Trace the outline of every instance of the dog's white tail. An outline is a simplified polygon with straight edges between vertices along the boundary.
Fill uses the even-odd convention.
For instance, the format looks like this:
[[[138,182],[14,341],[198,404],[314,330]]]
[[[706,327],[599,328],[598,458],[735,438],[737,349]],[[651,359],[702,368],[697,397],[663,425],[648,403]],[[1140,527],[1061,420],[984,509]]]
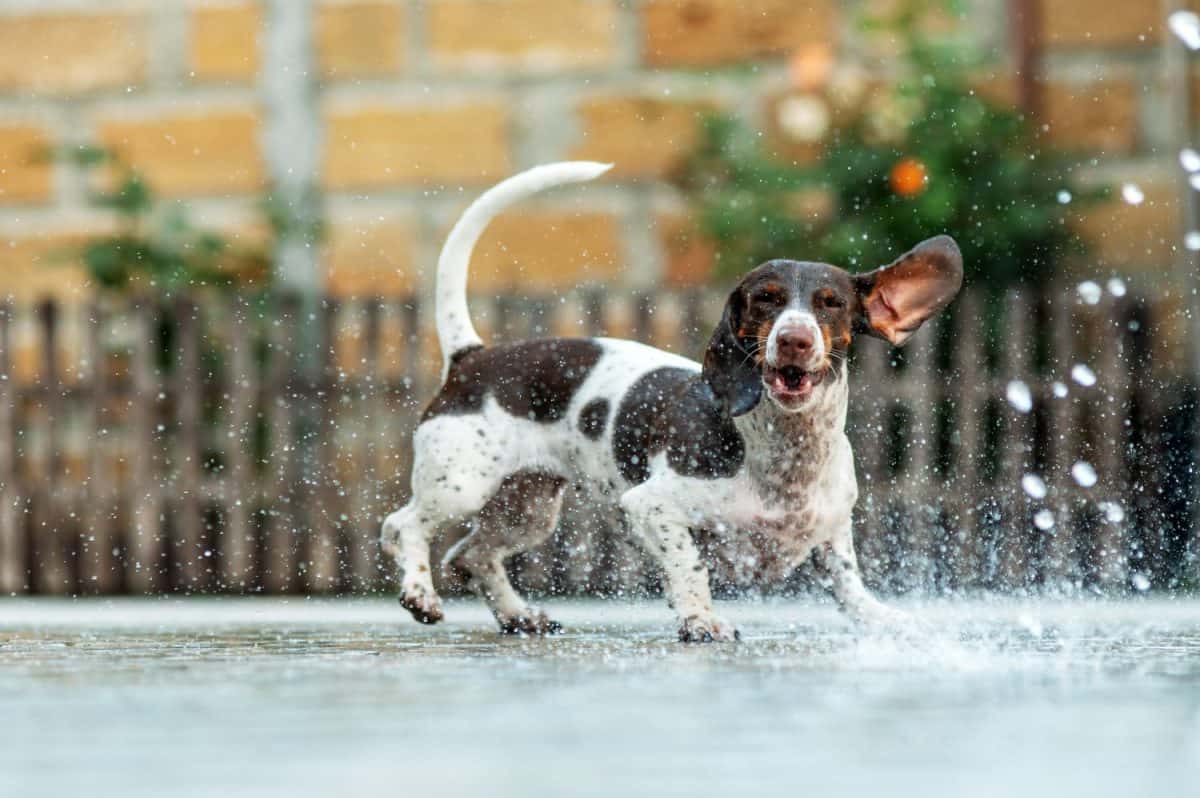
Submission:
[[[474,248],[481,234],[494,217],[511,205],[535,193],[554,186],[593,179],[610,169],[612,164],[582,161],[554,163],[535,167],[504,180],[484,193],[470,205],[452,229],[440,254],[436,280],[436,328],[443,355],[443,374],[448,369],[451,357],[462,349],[482,343],[470,320],[466,291],[469,262]]]

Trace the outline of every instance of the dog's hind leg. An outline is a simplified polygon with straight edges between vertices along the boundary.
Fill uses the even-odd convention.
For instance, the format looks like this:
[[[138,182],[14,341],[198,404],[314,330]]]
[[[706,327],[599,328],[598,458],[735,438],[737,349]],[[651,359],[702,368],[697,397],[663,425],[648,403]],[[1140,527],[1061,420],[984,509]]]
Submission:
[[[559,476],[541,471],[521,471],[506,477],[499,488],[475,518],[473,531],[446,554],[446,562],[468,573],[470,587],[487,602],[503,632],[511,634],[545,634],[557,632],[561,627],[542,612],[529,606],[512,585],[506,572],[504,562],[511,555],[533,548],[551,535],[556,526],[561,507],[566,480]]]
[[[429,559],[429,540],[442,524],[443,519],[426,510],[425,511],[415,499],[403,508],[391,514],[385,519],[381,534],[381,543],[384,551],[393,556],[401,572],[400,602],[418,622],[429,624],[436,623],[444,618],[440,599],[434,589]]]
[[[430,540],[453,525],[476,517],[496,493],[506,474],[514,471],[511,442],[503,436],[488,433],[488,423],[479,415],[439,417],[421,424],[414,435],[414,460],[412,476],[413,498],[405,507],[390,515],[383,524],[381,543],[384,550],[394,557],[401,572],[400,603],[421,623],[436,623],[443,618],[442,604],[435,591],[429,559]]]

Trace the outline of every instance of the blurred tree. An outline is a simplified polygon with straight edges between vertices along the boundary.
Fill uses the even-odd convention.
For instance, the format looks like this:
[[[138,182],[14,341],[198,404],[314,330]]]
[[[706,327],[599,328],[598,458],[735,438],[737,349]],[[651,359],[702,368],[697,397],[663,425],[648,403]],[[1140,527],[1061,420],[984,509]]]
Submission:
[[[267,288],[271,277],[270,240],[253,247],[236,247],[223,234],[194,226],[182,204],[162,202],[143,178],[105,149],[87,146],[67,148],[56,154],[87,173],[106,166],[112,174],[97,182],[105,186],[89,195],[91,205],[114,212],[117,223],[114,232],[91,237],[79,254],[86,269],[100,287],[117,290],[151,290],[165,294],[203,286],[228,289]],[[261,212],[275,237],[289,219],[264,201]]]
[[[677,180],[692,202],[702,228],[717,243],[719,276],[733,275],[775,256],[826,261],[860,271],[885,263],[923,239],[944,232],[955,237],[964,251],[968,280],[998,288],[1017,282],[1040,283],[1056,272],[1065,257],[1083,251],[1083,242],[1067,228],[1065,216],[1069,203],[1092,200],[1104,192],[1079,193],[1068,187],[1070,166],[1061,156],[1042,147],[1029,121],[1013,109],[980,96],[970,83],[982,59],[972,48],[952,37],[927,35],[925,22],[931,13],[957,9],[940,0],[905,0],[887,17],[863,18],[863,29],[886,35],[899,45],[900,74],[892,84],[871,87],[859,76],[858,103],[833,124],[836,103],[813,89],[828,82],[829,59],[801,53],[793,62],[792,76],[800,91],[778,105],[780,129],[820,149],[811,166],[772,153],[768,137],[729,115],[706,119],[702,143]],[[828,90],[843,99],[848,92],[836,86]]]

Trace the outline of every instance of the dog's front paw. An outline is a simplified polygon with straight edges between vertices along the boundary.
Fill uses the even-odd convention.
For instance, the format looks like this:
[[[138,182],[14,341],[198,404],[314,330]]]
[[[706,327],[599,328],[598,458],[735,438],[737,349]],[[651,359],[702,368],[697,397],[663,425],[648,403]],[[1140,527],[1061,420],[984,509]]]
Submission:
[[[712,615],[692,615],[683,619],[679,632],[679,641],[688,643],[734,642],[740,640],[740,632],[730,623]]]
[[[543,636],[557,634],[563,630],[561,624],[549,618],[543,611],[530,611],[521,615],[509,617],[498,617],[497,620],[499,624],[501,633],[511,635],[534,636]]]
[[[413,586],[404,589],[399,598],[400,604],[407,609],[415,620],[423,624],[434,624],[444,620],[444,615],[440,599],[437,594],[425,588],[417,586]]]

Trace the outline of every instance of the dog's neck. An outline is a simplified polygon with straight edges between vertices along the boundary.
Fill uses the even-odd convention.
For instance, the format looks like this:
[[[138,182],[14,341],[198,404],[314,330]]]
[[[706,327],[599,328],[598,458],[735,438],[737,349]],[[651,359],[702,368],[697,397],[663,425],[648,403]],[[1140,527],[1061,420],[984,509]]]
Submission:
[[[839,437],[844,435],[848,398],[848,378],[844,367],[838,369],[817,387],[808,403],[800,411],[788,412],[779,407],[765,395],[753,410],[735,419],[736,426],[746,443],[746,466],[750,476],[766,499],[789,504],[808,494],[808,487],[814,483],[829,460],[833,448]]]

